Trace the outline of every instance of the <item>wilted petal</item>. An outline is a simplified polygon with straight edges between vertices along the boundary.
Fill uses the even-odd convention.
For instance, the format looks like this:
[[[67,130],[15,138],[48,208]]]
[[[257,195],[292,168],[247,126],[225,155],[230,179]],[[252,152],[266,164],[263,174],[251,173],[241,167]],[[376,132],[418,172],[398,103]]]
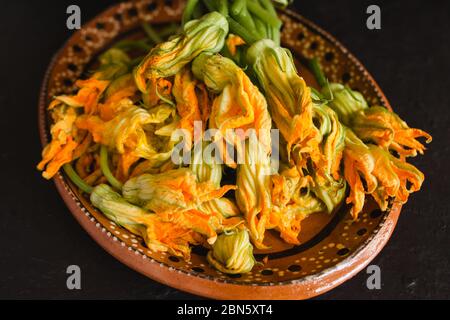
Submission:
[[[425,150],[425,146],[416,139],[424,136],[428,144],[432,139],[430,135],[422,130],[409,127],[397,114],[383,107],[378,106],[374,106],[359,112],[355,113],[351,122],[351,127],[356,134],[364,141],[371,142],[376,144],[388,150],[394,150],[401,156],[416,156],[418,153],[423,154]]]
[[[186,68],[175,75],[173,90],[173,94],[175,98],[177,110],[180,117],[179,127],[187,131],[189,135],[187,143],[187,147],[190,149],[193,143],[194,129],[194,123],[197,121],[202,121],[199,105],[199,101],[196,92],[197,81],[193,77],[189,69]]]
[[[49,179],[53,177],[64,164],[71,162],[73,158],[73,154],[79,143],[75,141],[74,135],[76,134],[76,129],[74,125],[77,115],[74,108],[61,106],[61,107],[52,110],[52,117],[55,122],[52,126],[50,132],[51,132],[52,140],[44,149],[42,153],[42,161],[37,165],[38,170],[44,170],[43,175],[44,178]]]

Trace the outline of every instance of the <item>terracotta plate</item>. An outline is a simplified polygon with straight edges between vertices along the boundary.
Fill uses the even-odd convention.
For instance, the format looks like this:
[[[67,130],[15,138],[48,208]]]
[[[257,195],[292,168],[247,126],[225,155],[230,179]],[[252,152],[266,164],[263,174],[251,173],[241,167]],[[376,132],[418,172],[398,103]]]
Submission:
[[[357,222],[352,220],[345,204],[334,215],[314,214],[302,223],[301,245],[296,247],[289,246],[280,241],[276,235],[269,232],[272,249],[265,252],[257,251],[256,256],[259,260],[268,255],[268,263],[263,267],[255,267],[252,272],[244,275],[225,275],[210,267],[206,261],[204,249],[194,248],[191,261],[187,262],[165,253],[152,252],[146,248],[142,240],[107,219],[90,204],[62,174],[58,174],[54,180],[61,195],[74,216],[88,233],[107,251],[126,265],[151,278],[167,285],[205,297],[227,299],[304,299],[324,293],[352,277],[369,263],[385,245],[394,229],[401,207],[398,203],[393,203],[387,212],[381,212],[369,201]],[[99,54],[120,38],[143,36],[139,27],[142,21],[158,24],[179,21],[184,5],[182,1],[147,1],[123,3],[110,8],[98,16],[73,35],[53,59],[46,73],[41,92],[39,104],[39,121],[42,144],[49,142],[48,128],[50,124],[46,109],[51,97],[63,93],[70,93],[75,90],[74,81],[86,71],[90,62]],[[308,83],[314,83],[311,76],[300,64],[305,59],[318,56],[330,81],[341,81],[362,92],[371,104],[382,104],[389,108],[389,103],[376,83],[357,59],[329,34],[294,12],[288,10],[281,13],[284,24],[282,35],[282,44],[291,49]]]

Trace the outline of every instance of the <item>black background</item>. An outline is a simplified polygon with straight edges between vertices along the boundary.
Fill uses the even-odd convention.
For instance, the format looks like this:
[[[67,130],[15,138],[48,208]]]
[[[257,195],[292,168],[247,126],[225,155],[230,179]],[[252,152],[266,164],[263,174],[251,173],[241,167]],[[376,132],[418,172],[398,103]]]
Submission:
[[[34,168],[41,156],[37,125],[37,103],[40,84],[51,57],[71,34],[66,28],[66,7],[71,4],[79,4],[84,22],[117,1],[17,1],[2,1],[0,9],[0,127],[1,133],[0,158],[1,177],[0,198],[0,298],[25,299],[37,298],[46,299],[100,298],[107,299],[163,299],[198,298],[155,282],[127,268],[101,249],[79,226],[57,193],[53,183],[45,181]],[[380,266],[382,275],[382,290],[369,291],[365,286],[367,275],[364,270],[349,281],[318,299],[415,299],[450,298],[450,221],[448,199],[449,185],[449,153],[450,63],[450,1],[361,1],[301,0],[294,5],[301,13],[332,33],[361,60],[381,86],[396,111],[412,126],[420,127],[433,135],[434,140],[425,156],[413,161],[427,175],[422,191],[413,195],[403,210],[397,227],[390,241],[373,263]],[[80,265],[82,272],[82,291],[70,291],[66,289],[66,267],[72,264]],[[382,30],[371,31],[366,28],[366,6],[376,3],[382,8]]]

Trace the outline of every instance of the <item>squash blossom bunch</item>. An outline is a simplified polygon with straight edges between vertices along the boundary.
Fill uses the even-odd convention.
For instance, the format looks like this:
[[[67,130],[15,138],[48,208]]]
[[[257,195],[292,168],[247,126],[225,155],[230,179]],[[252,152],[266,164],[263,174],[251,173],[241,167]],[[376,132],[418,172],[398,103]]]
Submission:
[[[356,220],[363,207],[366,193],[371,195],[382,210],[387,210],[390,198],[405,204],[408,199],[409,194],[419,190],[424,180],[424,175],[412,165],[406,162],[406,157],[415,157],[418,153],[423,154],[425,147],[417,138],[425,138],[427,143],[431,142],[431,136],[422,130],[409,127],[398,115],[382,106],[369,106],[362,94],[338,83],[328,83],[322,89],[322,94],[328,98],[334,97],[329,105],[338,114],[340,119],[345,126],[345,144],[343,160],[345,178],[350,186],[350,194],[346,202],[354,204],[351,213]]]
[[[319,90],[310,87],[300,75],[290,51],[280,45],[281,22],[274,7],[284,7],[291,1],[249,0],[228,1],[216,0],[188,0],[179,33],[173,34],[163,28],[157,32],[150,25],[143,25],[149,39],[119,42],[99,57],[97,70],[86,79],[76,81],[76,94],[55,96],[48,109],[52,122],[50,130],[51,141],[43,150],[38,168],[46,179],[53,178],[61,168],[81,194],[89,195],[90,202],[109,219],[142,239],[150,250],[169,253],[189,260],[192,246],[202,246],[208,249],[207,261],[220,272],[233,274],[250,272],[258,263],[252,251],[267,249],[266,230],[274,230],[287,244],[300,245],[299,236],[308,216],[315,213],[333,214],[344,201],[351,205],[350,214],[357,220],[369,195],[385,211],[393,200],[405,204],[411,192],[419,191],[425,176],[406,160],[426,151],[421,139],[431,142],[431,136],[422,130],[409,127],[398,115],[382,106],[369,106],[362,94],[341,84],[328,82],[315,59],[311,65],[320,86]],[[191,159],[189,163],[175,161],[172,156],[181,150]],[[279,145],[273,147],[272,129],[280,130]],[[280,159],[272,159],[276,147]]]
[[[244,9],[239,16],[233,8],[235,3],[227,2],[230,10],[222,10],[219,4],[212,8],[227,16],[232,33],[244,40],[233,56],[236,61],[247,65],[247,70],[257,81],[268,102],[269,110],[276,126],[283,136],[286,148],[282,163],[286,168],[279,177],[274,175],[273,196],[274,211],[287,206],[282,203],[293,205],[294,201],[288,200],[293,180],[301,193],[320,201],[326,207],[328,212],[335,208],[345,196],[347,184],[350,194],[345,201],[353,204],[351,212],[355,220],[362,209],[366,194],[371,194],[382,210],[386,210],[389,198],[405,203],[410,193],[419,190],[424,176],[413,166],[405,162],[406,158],[424,153],[425,147],[416,139],[424,137],[428,144],[431,140],[431,135],[419,129],[411,128],[394,113],[383,107],[375,106],[369,107],[362,94],[337,83],[328,83],[322,72],[314,72],[321,66],[313,66],[313,70],[322,89],[321,93],[310,89],[298,74],[290,51],[280,46],[277,37],[257,27],[251,30],[242,27],[249,23],[246,19],[257,21],[263,9],[267,13],[266,26],[271,25],[270,17],[273,10],[266,1],[257,1],[258,9],[253,1],[244,1],[250,14],[246,17]],[[328,132],[323,129],[331,127],[335,128]],[[291,180],[294,175],[299,175],[299,179]],[[384,169],[376,168],[383,163]],[[230,44],[240,43],[235,40]],[[283,177],[283,173],[290,176]]]
[[[195,76],[206,84],[207,88],[218,95],[213,102],[208,127],[219,130],[224,143],[228,143],[235,147],[238,158],[243,158],[243,163],[238,165],[237,172],[237,184],[236,197],[237,203],[248,223],[252,240],[257,247],[263,248],[263,240],[271,205],[269,184],[270,178],[271,123],[271,118],[268,111],[265,98],[242,69],[237,66],[232,60],[217,54],[210,54],[204,53],[194,60],[192,68]],[[221,149],[225,153],[222,157],[228,165],[235,167],[236,163],[226,155],[226,148],[220,143]]]

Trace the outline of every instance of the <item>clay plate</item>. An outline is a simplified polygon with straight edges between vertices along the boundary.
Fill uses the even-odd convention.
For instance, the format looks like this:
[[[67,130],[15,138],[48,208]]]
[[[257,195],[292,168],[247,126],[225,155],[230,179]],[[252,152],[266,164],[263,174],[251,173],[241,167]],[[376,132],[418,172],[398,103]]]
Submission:
[[[221,299],[305,299],[324,293],[349,279],[370,263],[388,241],[395,227],[401,207],[399,203],[393,202],[387,212],[380,212],[370,200],[357,221],[351,219],[348,206],[343,205],[334,215],[314,214],[302,223],[301,246],[293,247],[282,242],[275,233],[269,232],[267,236],[273,249],[264,252],[256,251],[258,261],[268,255],[268,263],[245,275],[225,275],[210,267],[206,261],[204,249],[194,247],[191,261],[187,262],[165,253],[152,252],[146,248],[142,240],[109,220],[91,206],[88,200],[82,196],[64,175],[60,173],[54,179],[58,190],[73,215],[88,233],[107,251],[123,263],[150,278],[172,287],[205,297]],[[88,23],[71,37],[53,58],[44,79],[39,100],[39,125],[42,144],[47,144],[49,140],[48,128],[50,124],[46,109],[51,98],[56,95],[75,91],[74,81],[84,73],[93,59],[118,39],[143,36],[138,25],[143,21],[159,24],[179,21],[184,5],[183,1],[151,1],[147,0],[118,4],[108,9]],[[282,34],[282,45],[291,49],[307,82],[311,84],[315,83],[311,76],[301,65],[303,60],[318,56],[330,81],[341,81],[362,92],[371,104],[379,104],[390,108],[389,103],[375,81],[355,57],[328,33],[294,12],[288,10],[280,13],[284,23]]]

